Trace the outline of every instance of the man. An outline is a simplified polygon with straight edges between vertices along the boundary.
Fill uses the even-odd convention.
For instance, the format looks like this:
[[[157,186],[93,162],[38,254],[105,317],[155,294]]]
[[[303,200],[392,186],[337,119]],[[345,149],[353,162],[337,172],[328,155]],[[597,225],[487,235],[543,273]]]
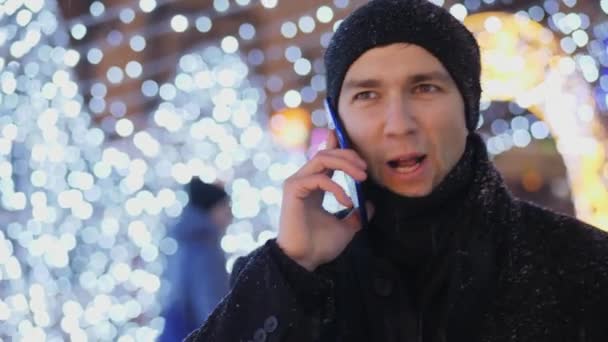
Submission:
[[[187,187],[189,197],[189,201],[175,227],[170,231],[170,235],[178,241],[178,251],[169,258],[166,276],[169,293],[164,310],[165,325],[159,341],[181,341],[193,330],[202,324],[228,290],[228,275],[225,268],[226,261],[224,253],[220,245],[220,240],[232,219],[228,195],[219,185],[203,183],[199,178],[193,178]]]
[[[375,0],[360,8],[343,21],[326,51],[327,91],[353,145],[353,150],[338,150],[334,134],[329,135],[326,147],[285,182],[278,236],[235,265],[233,289],[199,330],[188,337],[193,341],[608,341],[608,325],[603,322],[608,316],[608,234],[579,221],[513,198],[487,156],[483,140],[474,132],[479,119],[480,61],[478,45],[469,31],[448,12],[424,0]],[[320,205],[324,192],[331,192],[345,206],[353,205],[342,189],[330,179],[331,170],[342,170],[363,183],[372,219],[364,230],[356,208],[345,216],[326,213]]]

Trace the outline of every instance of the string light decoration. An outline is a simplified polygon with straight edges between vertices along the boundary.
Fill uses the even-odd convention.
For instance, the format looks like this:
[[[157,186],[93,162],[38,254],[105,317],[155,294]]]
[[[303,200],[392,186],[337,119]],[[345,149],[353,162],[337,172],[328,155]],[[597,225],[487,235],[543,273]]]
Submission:
[[[159,317],[164,257],[180,247],[167,234],[172,219],[178,217],[188,198],[181,188],[192,176],[224,182],[233,199],[234,220],[221,244],[229,257],[227,270],[238,255],[245,254],[276,234],[281,182],[305,162],[304,145],[320,143],[327,123],[321,101],[326,87],[321,52],[348,11],[364,1],[330,0],[284,19],[259,26],[244,22],[211,42],[167,59],[143,61],[155,38],[167,32],[210,34],[222,18],[256,8],[271,11],[289,4],[275,0],[214,0],[210,10],[177,13],[147,29],[130,32],[110,30],[103,41],[88,41],[93,26],[115,20],[127,25],[162,8],[170,0],[136,0],[109,7],[99,0],[91,2],[88,13],[65,21],[58,14],[57,3],[47,0],[6,0],[0,4],[0,185],[3,227],[0,238],[0,338],[30,341],[91,340],[150,341],[162,330],[163,320]],[[579,216],[601,227],[608,228],[605,179],[608,175],[605,153],[604,118],[608,109],[608,22],[592,22],[592,16],[581,11],[582,0],[543,0],[514,14],[487,13],[475,20],[475,14],[501,7],[502,0],[470,0],[451,2],[432,0],[466,23],[479,22],[474,28],[480,38],[508,49],[509,65],[529,78],[483,73],[486,92],[481,109],[488,110],[494,101],[513,101],[509,121],[481,122],[482,129],[493,133],[485,138],[493,156],[553,136],[568,167],[573,197]],[[547,65],[530,66],[518,59],[511,44],[518,44],[523,23],[535,28],[541,40],[531,51],[538,54],[524,62],[545,58]],[[137,56],[123,64],[108,64],[100,78],[77,80],[74,71],[83,65],[105,66],[119,48]],[[261,47],[251,43],[270,30],[281,35],[279,44]],[[280,59],[289,68],[258,76],[255,71]],[[130,82],[140,83],[135,92],[111,96],[112,89]],[[156,103],[149,113],[132,113],[131,105],[148,101]],[[156,72],[172,67],[173,75],[169,80],[157,81]],[[608,13],[608,0],[600,0],[592,9]],[[536,119],[521,115],[525,110],[535,113]],[[279,114],[268,118],[263,107]],[[501,89],[524,91],[503,95]]]
[[[533,138],[544,139],[550,135],[555,139],[557,150],[561,155],[567,168],[567,174],[577,214],[581,219],[608,230],[608,195],[604,180],[604,165],[608,165],[605,154],[606,132],[596,109],[593,86],[588,83],[599,80],[598,62],[586,53],[571,56],[566,53],[575,51],[576,47],[583,47],[590,40],[584,29],[589,28],[589,19],[586,15],[554,13],[550,19],[562,34],[572,34],[558,42],[556,35],[549,28],[545,28],[531,17],[541,18],[540,7],[534,7],[529,13],[521,11],[515,14],[488,12],[470,15],[464,18],[464,22],[476,35],[482,50],[482,86],[483,90],[482,108],[488,108],[493,101],[509,101],[513,103],[510,124],[501,119],[490,123],[492,134],[486,141],[490,154],[497,155],[515,147],[524,148],[530,144]],[[525,112],[532,112],[537,118],[526,116]]]
[[[208,182],[220,181],[226,183],[232,200],[235,219],[221,246],[232,255],[228,262],[228,269],[237,255],[246,253],[275,235],[281,181],[303,163],[303,154],[280,152],[265,129],[267,118],[258,111],[266,95],[249,82],[250,70],[231,44],[211,45],[181,56],[174,79],[161,85],[149,80],[142,84],[142,95],[162,99],[142,130],[136,130],[133,122],[121,114],[112,126],[94,127],[93,114],[87,110],[72,71],[80,56],[78,52],[65,47],[68,39],[54,6],[40,2],[36,8],[32,3],[4,9],[3,28],[7,39],[15,39],[10,46],[10,57],[3,59],[1,75],[2,109],[2,204],[11,213],[6,217],[7,229],[0,233],[0,273],[4,281],[0,305],[0,336],[30,341],[79,340],[150,341],[163,329],[159,302],[164,255],[174,253],[179,246],[166,234],[171,218],[178,217],[187,202],[187,195],[181,189],[194,175]],[[91,88],[92,98],[88,108],[94,111],[96,101],[103,101],[107,84],[96,83]],[[27,23],[21,20],[24,9],[32,14]],[[115,79],[109,69],[108,81]],[[122,139],[109,139],[114,134]]]

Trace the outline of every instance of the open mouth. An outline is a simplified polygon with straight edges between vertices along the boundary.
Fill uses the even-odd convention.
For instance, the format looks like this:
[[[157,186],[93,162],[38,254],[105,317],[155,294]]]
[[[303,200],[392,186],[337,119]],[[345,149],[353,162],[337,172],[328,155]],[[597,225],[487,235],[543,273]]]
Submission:
[[[392,169],[400,173],[409,173],[415,171],[421,164],[426,158],[426,154],[408,158],[403,158],[391,160],[387,163]]]

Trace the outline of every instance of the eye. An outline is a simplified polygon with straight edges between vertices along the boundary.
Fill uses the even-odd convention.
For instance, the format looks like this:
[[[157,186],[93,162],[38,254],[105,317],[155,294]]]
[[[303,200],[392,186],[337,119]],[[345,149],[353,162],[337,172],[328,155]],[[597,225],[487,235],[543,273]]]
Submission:
[[[437,86],[432,84],[420,84],[415,87],[414,90],[415,93],[434,93],[440,90],[441,89]]]
[[[376,93],[372,91],[362,91],[364,92],[360,92],[354,95],[353,99],[356,100],[365,100],[372,99],[377,97],[377,93]]]

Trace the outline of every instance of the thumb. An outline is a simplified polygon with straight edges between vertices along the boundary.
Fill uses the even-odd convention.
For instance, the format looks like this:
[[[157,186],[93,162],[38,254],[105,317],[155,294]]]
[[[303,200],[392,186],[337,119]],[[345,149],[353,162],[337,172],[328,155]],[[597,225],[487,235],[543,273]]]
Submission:
[[[362,228],[360,210],[360,208],[354,208],[343,220],[348,226],[358,230]],[[373,216],[375,210],[373,205],[370,201],[366,201],[365,205],[369,222]]]

